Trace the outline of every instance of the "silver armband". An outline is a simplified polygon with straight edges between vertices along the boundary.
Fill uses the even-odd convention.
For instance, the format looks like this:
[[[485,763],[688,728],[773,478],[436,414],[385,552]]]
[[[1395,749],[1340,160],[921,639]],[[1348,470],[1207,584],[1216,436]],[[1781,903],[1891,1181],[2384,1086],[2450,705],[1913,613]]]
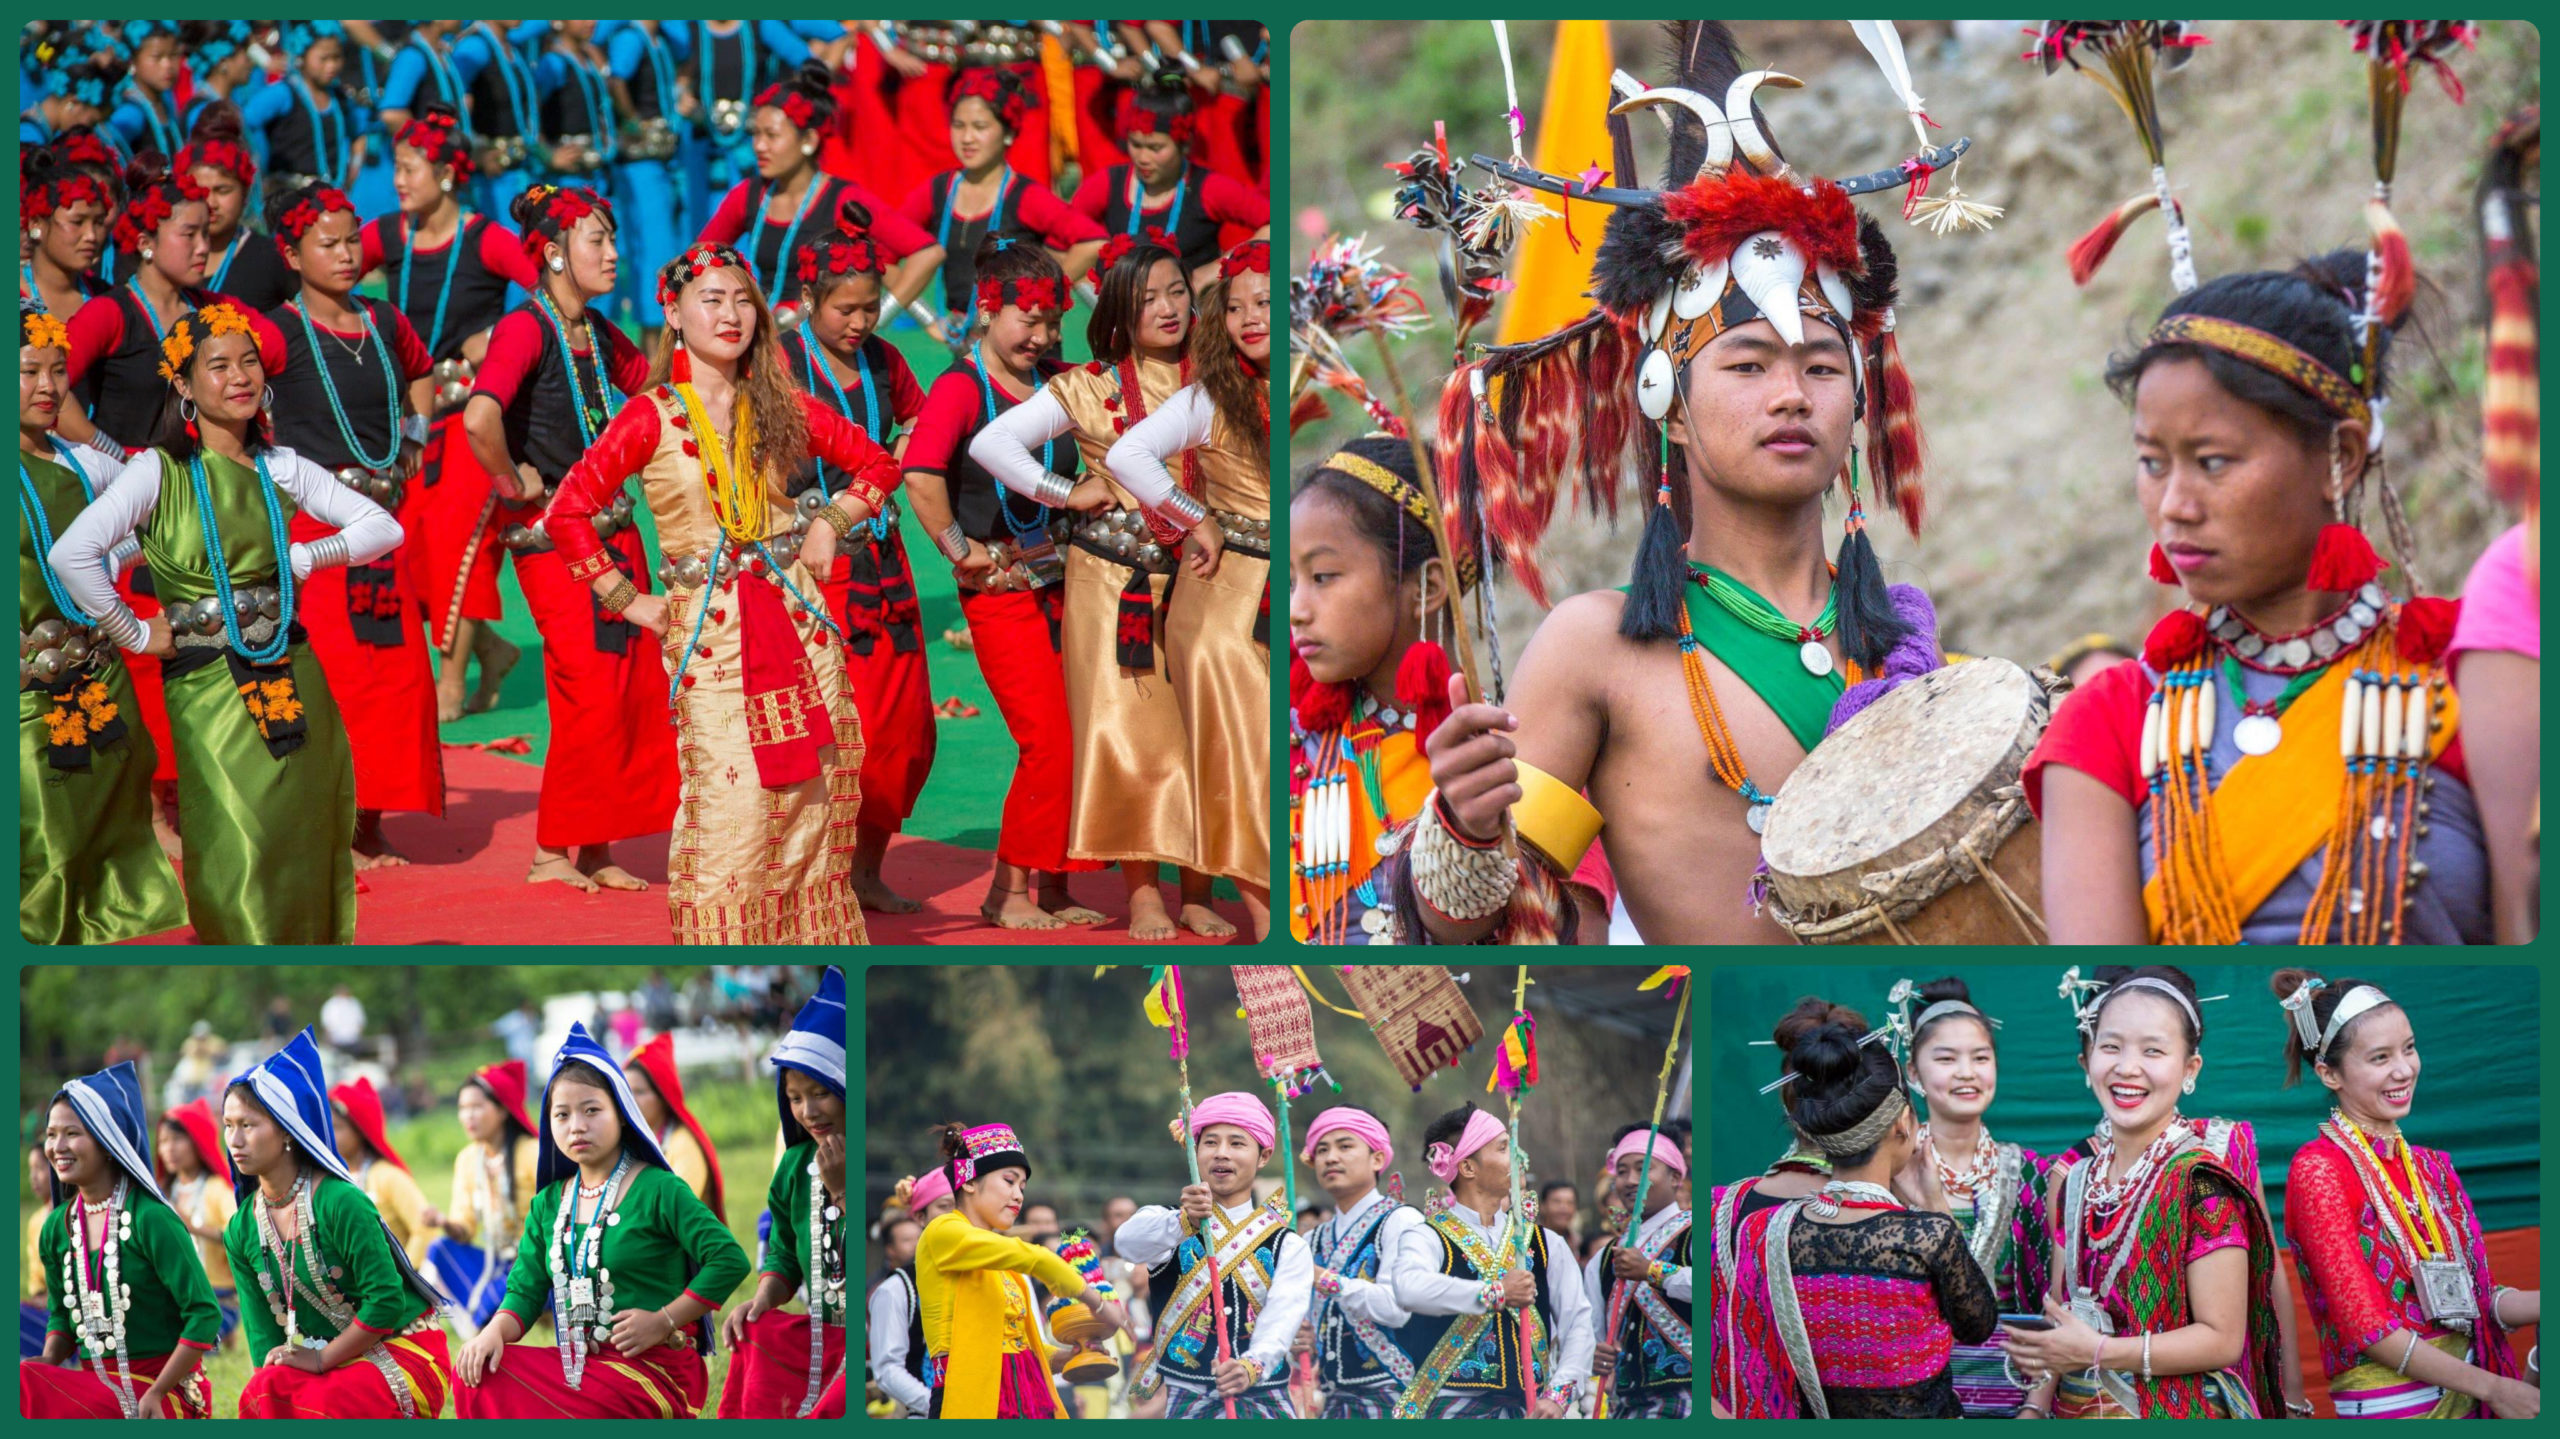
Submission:
[[[97,618],[96,628],[121,649],[130,652],[141,652],[147,643],[148,633],[147,623],[128,607],[119,604],[110,612]]]
[[[91,450],[115,461],[120,465],[129,461],[132,453],[103,432],[94,432],[85,443]]]
[[[324,568],[344,566],[349,563],[349,551],[343,534],[333,534],[308,542],[304,547],[309,563],[309,569],[315,572]]]
[[[122,573],[128,561],[139,555],[141,544],[138,536],[129,536],[110,548],[105,560],[106,571],[111,579]]]
[[[1415,823],[1409,860],[1417,893],[1433,910],[1454,921],[1472,921],[1495,915],[1506,905],[1518,883],[1517,863],[1500,845],[1477,846],[1462,841],[1448,830],[1440,818],[1440,802],[1435,791],[1426,801]]]
[[[430,432],[429,421],[425,416],[413,413],[403,419],[400,426],[401,437],[404,442],[417,444],[422,446],[428,441]]]
[[[1156,513],[1186,530],[1195,527],[1208,518],[1209,512],[1203,501],[1187,492],[1178,489],[1171,492],[1155,509]]]
[[[1050,471],[1044,473],[1033,488],[1032,497],[1044,506],[1062,507],[1073,490],[1075,482],[1069,477]]]
[[[955,519],[932,536],[936,548],[947,559],[955,563],[965,559],[968,553],[968,542],[959,523]]]
[[[1240,37],[1231,34],[1221,37],[1220,43],[1221,52],[1231,63],[1245,60],[1248,54]]]

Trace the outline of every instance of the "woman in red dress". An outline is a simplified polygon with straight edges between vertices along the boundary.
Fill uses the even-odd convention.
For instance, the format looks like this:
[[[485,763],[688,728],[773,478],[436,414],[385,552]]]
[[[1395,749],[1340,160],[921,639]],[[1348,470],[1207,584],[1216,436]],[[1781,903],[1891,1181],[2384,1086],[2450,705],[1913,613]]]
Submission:
[[[1188,87],[1177,77],[1161,74],[1131,87],[1119,100],[1117,130],[1129,163],[1088,168],[1072,202],[1076,210],[1096,220],[1111,234],[1139,235],[1143,230],[1162,230],[1172,238],[1196,293],[1218,280],[1217,265],[1227,247],[1269,235],[1269,197],[1242,181],[1192,161],[1189,151],[1199,135],[1201,120]]]
[[[989,67],[964,70],[950,90],[949,146],[958,163],[913,188],[900,207],[906,219],[929,230],[942,253],[940,304],[946,329],[962,333],[974,308],[975,254],[987,237],[1023,231],[1037,236],[1073,283],[1084,275],[1099,254],[1104,233],[1094,221],[1069,207],[1043,184],[1018,171],[1008,158],[1035,109],[1029,83],[1009,68]]]

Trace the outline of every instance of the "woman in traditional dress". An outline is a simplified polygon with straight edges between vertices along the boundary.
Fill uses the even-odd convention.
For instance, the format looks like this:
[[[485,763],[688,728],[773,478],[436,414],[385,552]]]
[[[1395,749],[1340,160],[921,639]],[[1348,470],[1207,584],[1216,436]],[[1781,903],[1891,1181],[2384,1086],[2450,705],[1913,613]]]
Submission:
[[[2287,1085],[2298,1083],[2306,1059],[2335,1102],[2330,1118],[2292,1160],[2286,1190],[2285,1225],[2318,1338],[2329,1392],[2341,1418],[2537,1418],[2540,1394],[2507,1336],[2539,1321],[2539,1293],[2494,1283],[2477,1215],[2449,1153],[2417,1147],[2405,1133],[2422,1064],[2407,1010],[2378,987],[2351,978],[2332,982],[2307,969],[2277,970],[2271,985],[2288,1018]]]
[[[1081,1274],[1053,1251],[1006,1234],[1019,1214],[1031,1170],[1025,1148],[1008,1125],[997,1122],[966,1129],[955,1123],[941,1126],[942,1174],[958,1199],[955,1209],[930,1221],[918,1241],[915,1275],[928,1351],[932,1418],[1060,1418],[1050,1368],[1050,1347],[1033,1284],[1049,1295],[1078,1299],[1116,1330],[1128,1322],[1120,1303],[1088,1288]]]
[[[490,624],[502,616],[498,576],[502,526],[495,522],[492,488],[469,443],[463,420],[471,387],[497,321],[506,313],[510,286],[540,290],[543,272],[515,232],[463,205],[475,164],[470,138],[453,109],[431,102],[397,132],[392,176],[400,212],[366,222],[360,234],[365,271],[381,270],[398,305],[434,360],[433,433],[420,459],[417,519],[407,551],[414,556],[418,587],[440,660],[437,683],[438,720],[443,723],[494,706],[500,686],[521,656]],[[479,680],[466,702],[466,665],[479,662]]]
[[[504,1295],[505,1283],[536,1187],[538,1144],[526,1110],[527,1068],[523,1060],[510,1060],[484,1067],[463,1084],[457,1100],[457,1118],[468,1139],[455,1161],[450,1200],[441,1217],[443,1234],[427,1246],[428,1263],[442,1288],[455,1299],[454,1324],[466,1340],[492,1318]]]
[[[656,283],[673,333],[644,391],[628,402],[562,482],[548,523],[569,579],[590,587],[597,605],[663,638],[683,771],[683,806],[672,848],[669,907],[676,940],[688,943],[865,942],[842,836],[856,822],[862,742],[858,713],[842,667],[840,629],[826,613],[815,577],[830,570],[837,541],[881,508],[900,479],[894,461],[856,425],[794,385],[772,315],[742,256],[725,246],[698,244],[669,264]],[[672,598],[638,593],[593,533],[593,520],[632,476],[641,476]],[[845,476],[842,494],[807,510],[784,500],[783,481],[813,455]]]
[[[581,1025],[573,1024],[546,1082],[537,1191],[499,1315],[466,1346],[456,1361],[461,1418],[694,1418],[708,1397],[706,1320],[747,1275],[748,1261],[734,1236],[666,1165],[613,1058]],[[553,1345],[515,1345],[546,1312],[555,1328]]]
[[[469,94],[468,112],[481,159],[474,184],[476,208],[490,215],[512,214],[514,200],[524,192],[540,170],[540,160],[528,151],[539,133],[532,67],[500,23],[482,17],[466,24],[449,52],[456,76]]]
[[[346,730],[299,621],[302,583],[316,568],[365,563],[399,543],[400,527],[388,513],[291,449],[275,446],[267,380],[251,316],[226,299],[173,322],[162,365],[168,383],[152,449],[136,456],[56,542],[54,560],[70,598],[124,649],[159,655],[179,763],[180,814],[195,830],[183,869],[190,921],[205,943],[349,942],[354,930],[354,790]],[[101,568],[103,557],[137,532],[167,612],[143,621],[116,595]],[[307,543],[287,541],[288,519],[296,509],[342,531]]]
[[[346,46],[344,26],[337,20],[282,21],[277,31],[287,66],[286,73],[251,91],[240,106],[246,128],[264,134],[270,192],[279,193],[317,182],[341,189],[350,184],[362,163],[365,118],[341,82]]]
[[[148,1163],[152,1137],[134,1065],[129,1061],[69,1083],[54,1094],[45,1122],[44,1148],[51,1165],[49,1189],[54,1205],[38,1240],[50,1310],[42,1357],[22,1360],[19,1373],[22,1418],[210,1418],[213,1394],[200,1365],[219,1340],[221,1318],[195,1246]]]
[[[178,22],[165,20],[132,20],[110,23],[120,48],[130,51],[129,66],[120,101],[109,112],[106,123],[129,153],[151,152],[170,158],[179,152],[183,136],[173,91],[187,64]]]
[[[268,230],[286,253],[300,288],[267,316],[283,334],[283,356],[272,376],[277,440],[400,519],[404,538],[417,532],[416,467],[426,436],[425,408],[431,401],[431,356],[402,311],[391,302],[353,293],[364,272],[357,212],[345,193],[315,184],[278,194],[268,209]],[[433,676],[413,553],[405,544],[364,564],[312,577],[300,612],[347,729],[354,770],[357,816],[353,848],[357,869],[408,863],[381,832],[384,813],[444,814],[444,788]],[[326,521],[296,514],[288,535],[309,544],[335,532]]]
[[[337,1152],[326,1078],[313,1032],[306,1028],[278,1052],[230,1083],[222,1102],[224,1130],[243,1204],[225,1232],[231,1269],[257,1288],[259,1301],[243,1305],[249,1347],[260,1363],[238,1400],[241,1418],[393,1419],[441,1417],[452,1386],[445,1335],[437,1322],[438,1294],[410,1262]]]
[[[427,1247],[441,1226],[441,1216],[426,1200],[420,1186],[388,1139],[386,1119],[381,1100],[366,1076],[330,1089],[337,1152],[363,1191],[374,1202],[394,1243],[404,1251],[413,1267],[425,1273]]]
[[[1191,160],[1190,147],[1198,134],[1199,121],[1188,82],[1168,69],[1139,81],[1117,101],[1116,128],[1128,162],[1088,168],[1071,203],[1114,235],[1159,230],[1170,236],[1194,288],[1204,292],[1218,278],[1216,268],[1228,245],[1269,236],[1268,195]]]
[[[680,85],[678,61],[659,20],[632,20],[598,28],[606,53],[609,82],[616,88],[632,125],[611,168],[619,213],[629,216],[635,273],[627,289],[637,306],[636,319],[644,329],[660,326],[664,316],[654,294],[654,275],[678,252],[693,229],[687,223],[687,206],[701,203],[683,184],[678,154],[692,96]]]
[[[21,934],[30,943],[112,943],[184,924],[184,902],[176,877],[151,834],[151,783],[157,748],[140,721],[133,684],[119,653],[71,595],[50,556],[53,544],[115,473],[114,464],[92,448],[66,446],[53,432],[70,399],[64,324],[43,310],[21,310],[20,578]]]
[[[599,21],[583,19],[549,21],[534,71],[544,169],[558,183],[582,185],[611,193],[622,128],[608,58],[595,40]],[[626,318],[632,290],[647,286],[655,271],[626,238],[633,262],[615,295],[599,303],[616,317]]]
[[[1140,239],[1114,237],[1105,248],[1100,294],[1086,333],[1094,362],[1053,374],[1037,392],[981,429],[970,444],[970,457],[1022,499],[1076,510],[1064,563],[1063,667],[1073,754],[1067,844],[1071,859],[1119,864],[1127,886],[1131,939],[1164,940],[1184,929],[1215,938],[1235,932],[1210,906],[1210,878],[1195,868],[1187,756],[1180,708],[1163,674],[1155,621],[1189,530],[1208,544],[1209,516],[1187,493],[1158,492],[1141,499],[1111,479],[1105,454],[1122,433],[1166,401],[1189,379],[1190,286],[1167,238],[1158,232]],[[1060,437],[1072,437],[1086,471],[1073,486],[1049,463]],[[1163,863],[1180,868],[1180,924],[1167,910],[1158,884]]]
[[[176,154],[174,168],[192,177],[205,191],[207,210],[206,241],[210,254],[203,287],[239,301],[245,307],[262,313],[290,299],[299,285],[280,248],[248,222],[256,195],[257,163],[246,141],[238,109],[226,102],[199,111],[186,146]]]
[[[1980,1344],[1996,1325],[1995,1298],[1958,1225],[1946,1215],[1908,1208],[1888,1185],[1919,1153],[1916,1119],[1904,1091],[1905,1076],[1879,1035],[1824,1021],[1793,1037],[1782,1078],[1790,1124],[1832,1163],[1831,1178],[1813,1195],[1757,1210],[1740,1221],[1729,1256],[1731,1291],[1717,1320],[1718,1362],[1733,1369],[1726,1406],[1738,1418],[1959,1418],[1962,1412],[1950,1365],[1955,1344]]]
[[[1058,198],[1046,186],[1017,172],[1007,158],[1035,102],[1021,75],[999,66],[964,70],[952,85],[948,100],[950,148],[958,163],[915,186],[900,206],[906,219],[929,230],[942,253],[940,302],[946,330],[965,334],[975,307],[975,256],[986,237],[1013,232],[1039,238],[1073,284],[1093,266],[1105,234],[1099,226]]]
[[[252,50],[259,31],[245,18],[183,21],[182,32],[190,58],[189,69],[192,87],[183,108],[185,127],[191,135],[208,106],[231,103],[257,71],[257,57]]]
[[[210,1101],[200,1097],[164,1114],[159,1125],[154,1171],[173,1208],[195,1240],[197,1252],[221,1312],[220,1338],[226,1345],[241,1322],[235,1282],[224,1247],[225,1230],[237,1207],[233,1175],[220,1136],[220,1126]]]
[[[1997,1098],[2000,1074],[1993,1022],[1972,1006],[1968,984],[1946,977],[1911,990],[1910,1001],[1921,1006],[1909,1026],[1910,1077],[1926,1101],[1928,1118],[1919,1131],[1919,1152],[1899,1183],[1916,1208],[1950,1214],[1965,1233],[1967,1249],[1988,1283],[2001,1313],[2014,1319],[2040,1315],[2050,1282],[2051,1234],[2044,1215],[2043,1159],[2026,1147],[1993,1139],[1985,1112]],[[1955,1385],[1966,1418],[2016,1418],[2026,1392],[2010,1378],[2002,1362],[2001,1334],[1995,1333],[1986,1344],[1959,1344],[1952,1359]]]
[[[2193,600],[2154,627],[2140,665],[2117,666],[2065,698],[2024,772],[2028,796],[2043,816],[2044,888],[2056,943],[2487,943],[2492,937],[2486,848],[2456,741],[2461,708],[2442,667],[2456,609],[2449,599],[2394,599],[2375,581],[2382,563],[2350,516],[2379,460],[2374,442],[2388,377],[2389,324],[2374,325],[2370,350],[2359,342],[2368,258],[2363,250],[2333,252],[2288,271],[2224,275],[2171,302],[2140,348],[2109,367],[2112,385],[2133,404],[2140,500],[2153,533],[2152,574]]]
[[[913,1255],[923,1228],[956,1206],[945,1169],[933,1169],[921,1176],[900,1179],[887,1207],[902,1211],[916,1232],[907,1242],[908,1259],[873,1286],[867,1300],[868,1375],[907,1417],[927,1418],[931,1407],[929,1353],[922,1329],[922,1316]]]
[[[580,458],[596,445],[613,411],[613,393],[635,394],[645,386],[649,362],[617,327],[598,323],[588,307],[614,292],[619,264],[610,204],[590,190],[537,185],[517,196],[513,210],[527,255],[539,259],[545,273],[530,300],[494,325],[467,409],[466,427],[474,455],[501,500],[490,520],[514,554],[516,575],[542,639],[549,734],[528,883],[559,882],[585,892],[648,888],[613,860],[611,844],[668,829],[676,808],[676,745],[668,720],[667,669],[658,651],[621,612],[604,608],[582,577],[572,576],[545,523],[545,502]],[[626,508],[607,494],[604,519],[593,525],[605,563],[643,590],[649,585],[645,548]]]
[[[1017,760],[1007,790],[989,887],[978,913],[999,929],[1045,930],[1102,921],[1103,914],[1076,903],[1066,890],[1065,872],[1094,866],[1071,861],[1066,849],[1073,762],[1070,719],[1060,650],[1064,597],[1050,506],[1017,501],[971,452],[975,434],[1068,367],[1050,358],[1073,300],[1063,274],[1045,249],[1003,234],[987,239],[977,259],[976,324],[983,327],[968,356],[935,380],[901,458],[912,510],[954,572],[976,661],[1017,748]],[[1044,467],[1058,496],[1069,492],[1080,460],[1070,446]]]
[[[683,1179],[715,1214],[725,1221],[725,1193],[718,1156],[708,1136],[686,1102],[670,1033],[660,1033],[631,1052],[623,1067],[644,1124],[657,1141],[670,1169]]]
[[[54,1207],[49,1201],[52,1169],[41,1138],[28,1145],[29,1183],[39,1202],[27,1215],[22,1226],[21,1272],[21,1359],[32,1359],[42,1354],[50,1312],[50,1300],[39,1241]]]
[[[864,907],[886,913],[913,913],[922,906],[889,887],[880,872],[889,843],[911,812],[929,774],[939,738],[914,575],[898,525],[900,509],[894,499],[839,541],[835,568],[818,578],[828,612],[843,624],[846,668],[863,728],[864,747],[851,883]],[[841,226],[800,251],[797,275],[803,324],[783,345],[802,389],[824,400],[882,445],[922,412],[925,395],[904,355],[877,333],[889,261],[869,232],[870,216],[850,203],[838,212]],[[795,504],[830,503],[845,481],[841,474],[813,457],[785,487]]]
[[[102,434],[125,452],[147,445],[165,400],[166,384],[157,384],[162,345],[178,318],[213,298],[203,287],[209,260],[207,195],[190,173],[145,164],[126,172],[127,201],[114,216],[113,235],[118,248],[134,256],[139,266],[127,281],[85,303],[69,320],[69,369],[82,409],[65,411],[61,430],[67,439],[84,443]]]
[[[98,177],[61,159],[51,146],[33,146],[23,156],[20,213],[23,259],[20,280],[20,309],[46,313],[65,320],[110,288],[95,272],[113,222],[116,204],[109,186]]]
[[[2191,980],[2174,968],[2145,966],[2079,1007],[2084,1071],[2103,1108],[2091,1158],[2050,1172],[2046,1200],[2056,1234],[2052,1290],[2044,1305],[2047,1327],[2006,1326],[2008,1364],[2031,1387],[2022,1411],[2064,1418],[2254,1418],[2282,1414],[2281,1352],[2272,1278],[2276,1254],[2265,1210],[2247,1182],[2180,1118],[2177,1102],[2202,1069],[2200,1005]]]
[[[754,1294],[732,1310],[722,1325],[722,1344],[733,1356],[717,1412],[720,1418],[845,1418],[846,1241],[848,1230],[845,1179],[844,1078],[845,972],[830,966],[772,1056],[785,1150],[773,1173],[766,1198],[773,1225]],[[807,1299],[804,1315],[780,1312],[796,1291]]]
[[[1267,370],[1270,351],[1270,246],[1257,239],[1223,258],[1218,280],[1205,292],[1191,342],[1195,380],[1115,442],[1106,460],[1111,473],[1133,492],[1164,493],[1178,488],[1207,507],[1222,532],[1224,555],[1210,573],[1182,579],[1166,602],[1165,642],[1168,673],[1183,716],[1191,763],[1197,869],[1231,879],[1243,893],[1258,942],[1269,926],[1269,586],[1270,426]],[[1176,484],[1170,464],[1195,449],[1197,483]]]
[[[859,182],[821,172],[817,157],[821,139],[832,125],[837,107],[829,73],[823,65],[807,64],[756,93],[752,117],[754,176],[739,180],[729,189],[700,231],[699,240],[740,247],[761,290],[786,296],[801,248],[835,225],[847,201],[861,208],[872,236],[891,262],[883,281],[891,311],[903,311],[922,292],[945,253],[932,236]],[[794,298],[777,307],[787,311],[797,304]]]

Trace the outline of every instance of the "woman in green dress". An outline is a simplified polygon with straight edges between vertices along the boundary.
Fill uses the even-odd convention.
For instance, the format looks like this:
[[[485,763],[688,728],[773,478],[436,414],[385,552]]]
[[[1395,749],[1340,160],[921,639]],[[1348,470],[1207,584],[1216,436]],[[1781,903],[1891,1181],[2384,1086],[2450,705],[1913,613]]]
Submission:
[[[843,969],[830,967],[772,1055],[785,1149],[771,1179],[767,1207],[774,1221],[757,1288],[751,1299],[732,1310],[723,1328],[723,1345],[732,1355],[718,1418],[845,1418],[846,1237],[844,1093],[845,978]],[[805,1315],[780,1311],[797,1290],[807,1296]]]
[[[542,1105],[538,1184],[499,1313],[457,1355],[458,1415],[464,1419],[697,1418],[708,1396],[709,1319],[749,1273],[747,1256],[735,1237],[667,1163],[614,1057],[575,1023],[553,1066]],[[555,1332],[551,1345],[514,1344],[547,1312]]]
[[[231,1082],[223,1098],[222,1122],[241,1204],[223,1234],[226,1254],[243,1296],[242,1323],[258,1367],[241,1393],[241,1418],[388,1419],[440,1417],[452,1385],[437,1292],[414,1268],[337,1152],[327,1082],[312,1031],[306,1028],[282,1049]]]
[[[50,1310],[42,1355],[20,1363],[21,1414],[27,1418],[211,1418],[211,1390],[200,1363],[218,1341],[222,1319],[192,1237],[156,1182],[148,1159],[150,1130],[134,1065],[129,1061],[70,1082],[56,1092],[46,1117],[43,1141],[54,1205],[37,1241]]]
[[[21,311],[21,489],[20,577],[21,935],[31,943],[112,943],[176,927],[186,921],[177,878],[151,833],[149,781],[157,759],[153,743],[140,721],[133,685],[118,653],[65,591],[47,552],[115,469],[99,451],[64,444],[53,431],[68,393],[66,326],[41,310]]]
[[[178,769],[181,823],[190,831],[184,873],[185,905],[199,941],[212,943],[346,943],[354,930],[354,792],[350,752],[342,721],[295,615],[298,584],[317,567],[365,562],[391,550],[402,537],[397,520],[313,462],[272,444],[266,373],[251,315],[218,299],[171,324],[161,369],[171,386],[153,438],[62,534],[52,549],[53,567],[71,599],[121,649],[160,657]],[[165,612],[144,622],[116,595],[104,569],[105,557],[137,532]],[[288,543],[286,526],[301,511],[341,532],[306,543]]]

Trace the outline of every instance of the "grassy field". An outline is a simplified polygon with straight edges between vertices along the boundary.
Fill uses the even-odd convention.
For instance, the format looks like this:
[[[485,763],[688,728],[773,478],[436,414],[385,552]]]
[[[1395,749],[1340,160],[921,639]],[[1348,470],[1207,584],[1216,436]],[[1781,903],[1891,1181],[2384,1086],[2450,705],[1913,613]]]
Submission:
[[[688,1077],[687,1098],[722,1161],[728,1225],[752,1262],[756,1251],[756,1223],[772,1173],[778,1113],[772,1087],[717,1079],[703,1073]],[[460,1129],[450,1114],[439,1113],[392,1123],[387,1137],[418,1179],[430,1202],[443,1207],[449,1198],[451,1168],[464,1140]],[[246,1353],[236,1332],[232,1344],[210,1356],[207,1368],[215,1393],[216,1414],[227,1417],[235,1412],[237,1399],[254,1368],[254,1357]],[[706,1416],[716,1403],[729,1366],[729,1355],[725,1351],[710,1356]],[[752,1274],[725,1303],[743,1303],[754,1290]],[[547,1325],[535,1332],[539,1342],[550,1342]],[[456,1418],[449,1404],[444,1418]],[[256,1303],[254,1294],[241,1297]]]

